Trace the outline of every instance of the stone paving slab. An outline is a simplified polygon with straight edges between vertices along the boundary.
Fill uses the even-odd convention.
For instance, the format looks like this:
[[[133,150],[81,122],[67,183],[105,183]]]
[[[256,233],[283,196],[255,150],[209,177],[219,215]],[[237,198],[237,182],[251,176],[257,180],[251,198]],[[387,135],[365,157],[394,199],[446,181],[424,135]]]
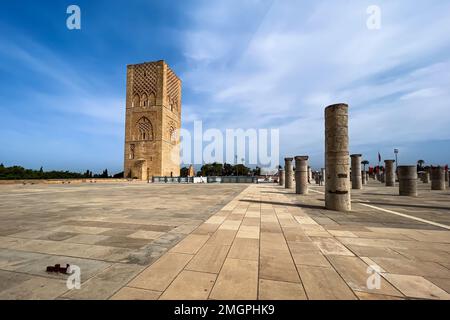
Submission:
[[[176,270],[157,279],[153,284],[138,275],[151,276],[151,272],[145,269],[150,265],[156,269],[161,262],[153,263],[187,236],[187,241],[196,237],[188,235],[216,212],[226,205],[247,186],[241,185],[157,185],[133,182],[129,183],[116,183],[64,185],[0,185],[0,299],[106,299],[110,298],[157,299],[210,236],[197,236],[197,242],[177,248],[193,255],[182,255],[184,263],[178,270],[176,262],[172,267]],[[81,290],[68,290],[66,285],[67,275],[46,272],[46,266],[58,264],[79,266],[81,270]],[[132,279],[137,287],[125,287]]]
[[[180,250],[190,255],[190,261],[179,270],[171,290],[162,290],[162,296],[180,300],[192,298],[191,294],[174,288],[193,288],[202,294],[193,296],[199,299],[337,299],[356,300],[449,299],[450,268],[450,231],[437,226],[382,211],[377,208],[391,208],[427,220],[450,224],[450,220],[441,217],[441,212],[446,212],[450,202],[448,191],[435,193],[422,189],[420,198],[407,201],[395,195],[393,187],[386,191],[384,187],[372,182],[364,192],[356,192],[352,212],[336,212],[323,209],[323,187],[313,186],[311,194],[306,196],[295,195],[292,191],[273,185],[251,185],[223,208],[192,232],[192,239],[186,239],[186,244],[180,244]],[[434,202],[438,197],[440,206],[431,206],[426,213],[418,204]],[[371,201],[383,203],[371,208],[362,205]],[[157,270],[148,278],[163,276],[165,271]],[[197,271],[199,283],[194,279],[189,280]],[[204,276],[209,280],[208,285],[202,285]],[[379,285],[369,280],[379,279]],[[413,206],[417,201],[419,208]],[[388,193],[380,198],[384,191]],[[409,206],[401,207],[405,202]],[[142,280],[147,277],[141,274]]]

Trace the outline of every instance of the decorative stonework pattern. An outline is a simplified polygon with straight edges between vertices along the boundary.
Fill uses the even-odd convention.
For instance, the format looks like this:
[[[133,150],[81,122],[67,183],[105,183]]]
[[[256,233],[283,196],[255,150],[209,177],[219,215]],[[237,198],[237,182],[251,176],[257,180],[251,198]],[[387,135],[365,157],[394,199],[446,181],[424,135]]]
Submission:
[[[167,83],[167,89],[168,101],[172,111],[178,111],[180,110],[179,106],[181,105],[181,82],[180,80],[170,68],[168,68]]]
[[[158,82],[158,69],[156,63],[146,63],[144,64],[135,65],[134,68],[133,90],[132,92],[133,96],[137,95],[141,96],[145,94],[150,96],[151,94],[156,95]]]
[[[149,119],[145,117],[143,117],[138,121],[137,125],[139,134],[139,140],[153,140],[153,127]]]

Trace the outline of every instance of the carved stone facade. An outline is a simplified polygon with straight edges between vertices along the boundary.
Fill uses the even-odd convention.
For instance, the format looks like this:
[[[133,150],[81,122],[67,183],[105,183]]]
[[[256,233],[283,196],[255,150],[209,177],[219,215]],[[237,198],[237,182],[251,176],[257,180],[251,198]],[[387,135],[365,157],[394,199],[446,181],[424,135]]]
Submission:
[[[179,132],[181,125],[181,81],[163,60],[159,61],[137,64],[127,66],[126,118],[125,131],[125,150],[124,173],[125,177],[147,180],[154,176],[180,176]]]

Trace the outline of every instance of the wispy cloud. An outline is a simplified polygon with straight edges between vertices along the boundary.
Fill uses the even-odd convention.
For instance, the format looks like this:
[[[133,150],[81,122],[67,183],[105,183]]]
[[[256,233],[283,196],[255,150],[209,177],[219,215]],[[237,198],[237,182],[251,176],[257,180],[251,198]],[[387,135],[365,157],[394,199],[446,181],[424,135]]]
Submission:
[[[316,1],[309,3],[302,1],[259,1],[270,9],[262,15],[247,15],[245,24],[230,24],[229,20],[218,20],[211,31],[209,18],[202,15],[195,15],[196,21],[186,32],[185,51],[188,58],[193,56],[192,52],[198,52],[190,70],[185,75],[185,83],[206,96],[200,108],[217,109],[228,109],[240,115],[238,119],[232,116],[221,119],[222,127],[278,125],[281,130],[281,150],[283,154],[316,153],[323,149],[323,109],[328,103],[345,102],[350,104],[351,145],[354,151],[376,141],[394,145],[414,141],[450,139],[449,117],[436,119],[435,115],[447,111],[450,96],[449,57],[447,53],[450,46],[450,24],[447,14],[450,4],[440,1],[431,1],[426,3],[406,1],[378,1],[382,15],[381,30],[368,30],[366,26],[368,1]],[[220,16],[229,10],[245,12],[255,1],[226,1],[227,5],[209,2],[206,7]],[[203,47],[192,35],[207,35],[208,39]],[[287,116],[280,123],[280,115]],[[423,125],[432,121],[433,126]],[[234,30],[240,25],[238,33]]]

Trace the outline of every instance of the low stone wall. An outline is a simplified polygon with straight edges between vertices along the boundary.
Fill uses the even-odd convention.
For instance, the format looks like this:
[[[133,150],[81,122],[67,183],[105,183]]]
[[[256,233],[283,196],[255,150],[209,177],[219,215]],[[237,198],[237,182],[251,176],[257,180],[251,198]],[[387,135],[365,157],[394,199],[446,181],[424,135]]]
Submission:
[[[132,181],[131,179],[101,178],[91,178],[87,179],[43,179],[9,180],[0,180],[0,185],[17,184],[71,184],[92,183],[102,183],[119,182],[123,182]]]

